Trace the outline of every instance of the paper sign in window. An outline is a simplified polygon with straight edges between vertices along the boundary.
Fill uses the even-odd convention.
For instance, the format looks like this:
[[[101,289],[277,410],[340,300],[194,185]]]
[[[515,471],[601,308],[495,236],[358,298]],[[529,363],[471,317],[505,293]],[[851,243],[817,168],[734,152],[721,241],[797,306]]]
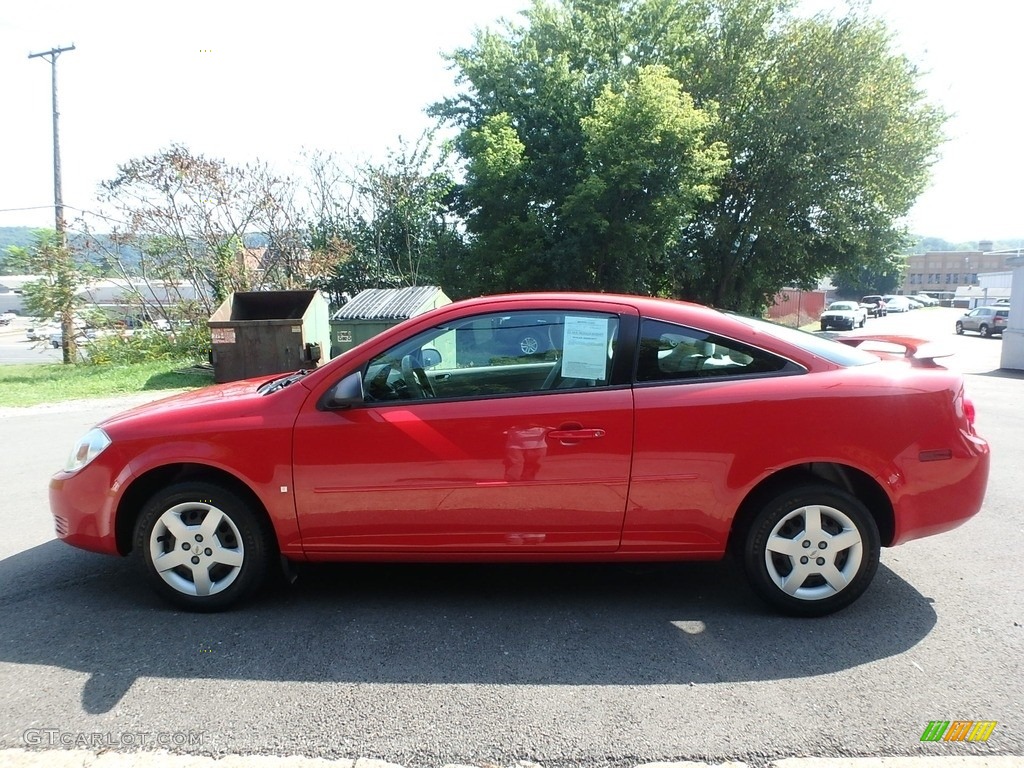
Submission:
[[[595,379],[604,380],[608,358],[607,318],[600,318],[565,316],[564,338],[561,376],[565,378]]]

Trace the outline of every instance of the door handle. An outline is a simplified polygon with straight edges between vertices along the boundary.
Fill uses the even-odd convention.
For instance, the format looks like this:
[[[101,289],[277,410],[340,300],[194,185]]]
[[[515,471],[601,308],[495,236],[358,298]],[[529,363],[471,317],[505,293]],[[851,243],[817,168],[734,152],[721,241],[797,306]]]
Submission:
[[[585,439],[594,439],[603,437],[606,432],[602,429],[584,429],[562,429],[549,431],[546,436],[551,439],[566,441],[571,441]]]

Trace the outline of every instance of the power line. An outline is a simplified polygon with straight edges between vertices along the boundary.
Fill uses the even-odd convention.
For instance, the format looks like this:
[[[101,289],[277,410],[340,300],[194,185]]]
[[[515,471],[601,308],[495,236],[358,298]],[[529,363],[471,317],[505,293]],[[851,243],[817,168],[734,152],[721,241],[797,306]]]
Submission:
[[[77,212],[83,214],[119,224],[125,224],[129,223],[123,219],[116,218],[99,212],[86,209],[82,209],[72,205],[65,204],[63,207]],[[0,209],[0,213],[29,211],[40,210],[49,210],[54,206],[46,205],[44,206],[33,206],[17,208],[12,208]]]

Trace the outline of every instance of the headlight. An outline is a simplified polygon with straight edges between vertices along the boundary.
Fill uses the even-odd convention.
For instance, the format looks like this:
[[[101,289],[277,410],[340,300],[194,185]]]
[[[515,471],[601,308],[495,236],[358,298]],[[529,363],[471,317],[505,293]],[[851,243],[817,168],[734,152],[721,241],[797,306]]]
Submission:
[[[83,468],[101,453],[111,442],[109,436],[101,428],[93,428],[79,440],[69,456],[64,469],[67,472],[74,472]]]

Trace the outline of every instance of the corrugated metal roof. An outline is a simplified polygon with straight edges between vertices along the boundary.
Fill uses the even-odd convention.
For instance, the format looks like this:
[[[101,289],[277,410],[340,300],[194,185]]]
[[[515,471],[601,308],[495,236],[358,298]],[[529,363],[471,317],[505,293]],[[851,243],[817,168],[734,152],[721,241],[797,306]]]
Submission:
[[[404,288],[380,289],[368,289],[361,292],[335,313],[332,319],[336,320],[347,319],[374,320],[383,319],[406,319],[416,314],[423,305],[434,298],[441,290],[439,286],[415,286]]]

